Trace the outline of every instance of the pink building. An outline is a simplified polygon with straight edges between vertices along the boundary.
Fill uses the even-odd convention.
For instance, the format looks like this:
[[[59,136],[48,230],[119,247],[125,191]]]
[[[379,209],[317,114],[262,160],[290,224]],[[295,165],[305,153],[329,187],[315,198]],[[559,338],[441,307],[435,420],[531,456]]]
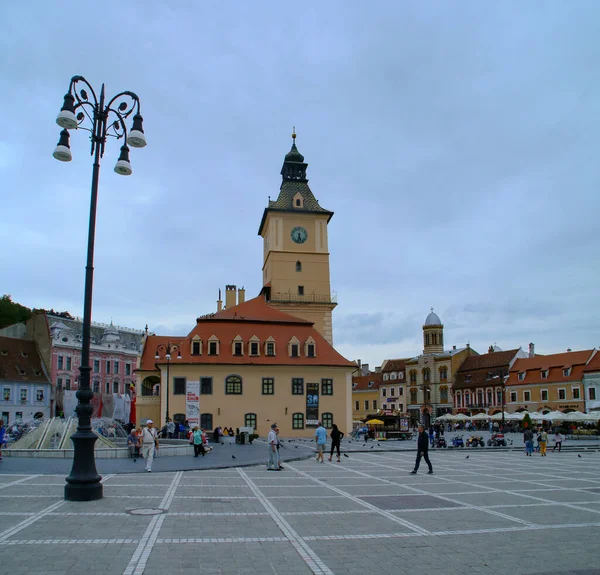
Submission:
[[[138,356],[140,352],[144,331],[100,323],[92,322],[91,331],[91,354],[90,358],[92,391],[98,394],[129,394],[131,384],[135,382],[134,373]],[[77,390],[78,386],[82,339],[82,322],[81,318],[69,319],[48,314],[47,317],[52,345],[51,368],[51,380],[57,392],[57,400],[62,390]]]

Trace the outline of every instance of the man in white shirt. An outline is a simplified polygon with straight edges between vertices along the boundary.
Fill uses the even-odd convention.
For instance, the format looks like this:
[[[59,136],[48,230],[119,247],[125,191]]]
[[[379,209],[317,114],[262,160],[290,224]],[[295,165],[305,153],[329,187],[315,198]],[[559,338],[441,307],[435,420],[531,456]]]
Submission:
[[[277,437],[276,432],[277,424],[275,423],[271,425],[271,429],[268,435],[267,440],[269,452],[269,457],[267,465],[267,470],[279,471],[279,466],[277,452]]]
[[[174,437],[175,427],[175,423],[171,420],[169,419],[167,423],[167,428],[168,438],[172,439]]]
[[[142,431],[142,453],[146,463],[145,470],[150,473],[151,471],[155,451],[158,447],[158,443],[157,432],[155,428],[153,428],[153,421],[147,419],[146,426]]]

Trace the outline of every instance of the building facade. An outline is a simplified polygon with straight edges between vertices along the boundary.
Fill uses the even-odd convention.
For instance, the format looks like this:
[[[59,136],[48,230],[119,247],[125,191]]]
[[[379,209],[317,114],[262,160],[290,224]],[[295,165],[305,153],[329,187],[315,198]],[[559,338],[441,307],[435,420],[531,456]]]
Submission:
[[[510,370],[508,379],[506,383],[507,411],[511,413],[526,410],[530,412],[537,411],[544,412],[557,410],[562,412],[581,411],[585,410],[584,388],[583,381],[584,369],[594,353],[594,349],[548,355],[535,355],[531,357],[516,360]]]
[[[521,348],[505,351],[491,345],[487,354],[475,355],[466,358],[456,373],[453,386],[454,412],[472,415],[479,413],[485,413],[492,415],[506,409],[506,397],[504,393],[504,386],[514,362],[519,358],[529,357]]]
[[[364,375],[352,377],[352,414],[353,422],[359,422],[365,419],[369,414],[374,413],[381,408],[380,397],[380,386],[383,380],[382,373],[377,372]]]
[[[278,422],[282,436],[304,436],[313,434],[319,420],[328,428],[335,422],[344,433],[352,430],[351,377],[357,365],[342,357],[309,322],[280,311],[268,305],[263,295],[219,312],[198,318],[195,326],[186,337],[149,336],[145,341],[140,366],[136,373],[138,383],[136,405],[138,420],[142,424],[149,418],[162,423],[168,417],[180,423],[189,418],[185,396],[193,385],[198,391],[199,424],[204,428],[250,426],[263,436],[268,432],[271,422]],[[171,353],[167,361],[166,352],[170,345]]]
[[[90,365],[92,369],[90,385],[95,394],[129,394],[131,385],[135,383],[134,372],[141,349],[143,331],[107,324],[92,322],[91,337]],[[61,391],[78,390],[78,385],[81,354],[83,325],[81,319],[47,315],[52,346],[51,365],[51,377],[59,399]]]
[[[444,327],[438,315],[434,313],[433,307],[423,326],[423,338],[424,348],[422,354],[405,361],[405,368],[407,380],[408,395],[407,399],[408,411],[412,426],[419,422],[429,426],[433,418],[452,412],[453,407],[452,394],[453,379],[460,366],[467,357],[478,354],[468,346],[457,349],[455,345],[451,350],[444,350]]]
[[[307,165],[296,147],[294,132],[292,149],[285,157],[281,172],[282,180],[277,200],[271,201],[265,209],[257,232],[263,239],[263,293],[268,303],[275,308],[313,323],[316,329],[329,343],[333,344],[332,310],[337,306],[336,297],[331,293],[328,236],[328,224],[334,213],[321,207],[308,185],[306,174]]]
[[[387,359],[382,363],[381,368],[382,381],[379,387],[379,408],[386,414],[392,415],[398,413],[406,413],[407,403],[406,374],[406,360],[402,359]]]
[[[39,350],[35,342],[30,340],[0,336],[0,409],[2,418],[6,425],[39,418],[46,418],[50,416],[50,409],[52,389],[49,376],[40,355]]]
[[[583,370],[583,380],[585,399],[585,408],[587,412],[600,410],[600,354],[597,349]]]

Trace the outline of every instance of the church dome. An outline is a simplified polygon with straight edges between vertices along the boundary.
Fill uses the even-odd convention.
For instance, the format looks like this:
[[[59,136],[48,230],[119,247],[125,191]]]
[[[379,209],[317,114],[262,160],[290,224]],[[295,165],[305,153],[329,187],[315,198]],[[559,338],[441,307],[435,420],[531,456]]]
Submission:
[[[433,308],[432,308],[425,321],[425,326],[433,326],[442,325],[442,323],[439,317],[436,313],[433,312]]]

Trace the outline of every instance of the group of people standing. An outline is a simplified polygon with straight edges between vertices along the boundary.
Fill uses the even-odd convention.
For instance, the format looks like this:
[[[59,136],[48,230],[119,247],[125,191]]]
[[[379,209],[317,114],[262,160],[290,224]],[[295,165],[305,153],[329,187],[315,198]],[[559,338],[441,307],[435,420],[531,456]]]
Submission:
[[[129,434],[127,438],[127,444],[130,450],[132,456],[135,462],[141,453],[145,461],[145,471],[152,472],[152,465],[155,454],[158,450],[159,446],[158,434],[157,429],[153,427],[153,420],[147,420],[145,427],[136,429],[132,424],[129,430]]]
[[[540,453],[541,456],[546,456],[547,450],[547,445],[549,440],[547,431],[541,426],[539,426],[536,433],[531,429],[525,429],[523,436],[523,438],[525,445],[525,452],[526,456],[532,456],[534,451],[534,435],[537,440],[537,446],[536,450]],[[554,441],[553,453],[558,448],[559,453],[561,451],[562,445],[565,438],[557,429],[553,437]]]

